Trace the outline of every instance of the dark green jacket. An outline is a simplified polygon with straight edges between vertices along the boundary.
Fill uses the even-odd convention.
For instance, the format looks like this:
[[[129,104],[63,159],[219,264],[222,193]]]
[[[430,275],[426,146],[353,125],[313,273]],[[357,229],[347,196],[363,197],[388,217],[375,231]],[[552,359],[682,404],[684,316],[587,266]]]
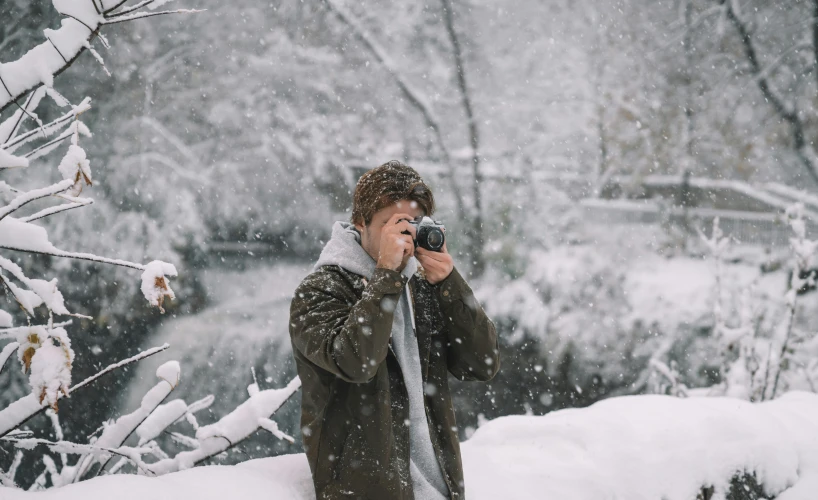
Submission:
[[[414,499],[409,469],[409,418],[408,397],[401,370],[390,342],[394,306],[408,279],[395,271],[377,268],[369,281],[338,266],[328,265],[320,268],[305,278],[295,292],[290,311],[290,332],[297,369],[303,385],[301,431],[318,499]],[[453,499],[464,499],[463,473],[456,422],[448,382],[448,372],[462,380],[490,380],[499,370],[499,350],[495,328],[455,268],[446,279],[434,286],[417,274],[408,280],[412,293],[424,386],[433,388],[425,393],[426,410],[433,446]],[[380,307],[383,298],[388,298],[386,308]]]

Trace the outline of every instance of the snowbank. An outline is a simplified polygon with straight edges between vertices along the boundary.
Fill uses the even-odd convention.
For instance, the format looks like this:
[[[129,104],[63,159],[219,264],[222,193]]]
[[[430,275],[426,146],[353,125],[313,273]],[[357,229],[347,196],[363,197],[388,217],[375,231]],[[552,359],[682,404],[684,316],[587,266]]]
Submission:
[[[462,446],[468,499],[472,500],[540,498],[583,500],[617,499],[638,500],[694,500],[702,486],[715,486],[715,498],[721,498],[735,472],[753,472],[768,494],[780,500],[814,500],[818,485],[818,395],[794,391],[772,402],[753,404],[741,400],[725,398],[678,399],[667,396],[637,396],[609,399],[587,408],[557,411],[544,416],[509,416],[487,422]],[[314,499],[305,455],[299,454],[250,461],[239,465],[200,467],[156,478],[133,476],[108,476],[42,493],[23,493],[0,489],[2,500],[128,500],[194,498],[198,500],[238,498]]]

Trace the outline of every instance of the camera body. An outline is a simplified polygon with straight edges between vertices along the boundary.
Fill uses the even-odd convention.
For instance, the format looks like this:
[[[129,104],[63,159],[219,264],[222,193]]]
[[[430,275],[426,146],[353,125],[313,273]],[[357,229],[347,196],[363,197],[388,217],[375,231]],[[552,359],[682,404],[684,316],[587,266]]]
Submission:
[[[444,225],[441,222],[432,220],[430,217],[424,216],[416,219],[407,221],[416,228],[416,236],[414,240],[415,247],[419,246],[428,250],[437,252],[441,252],[445,241]],[[407,231],[405,234],[409,234]]]

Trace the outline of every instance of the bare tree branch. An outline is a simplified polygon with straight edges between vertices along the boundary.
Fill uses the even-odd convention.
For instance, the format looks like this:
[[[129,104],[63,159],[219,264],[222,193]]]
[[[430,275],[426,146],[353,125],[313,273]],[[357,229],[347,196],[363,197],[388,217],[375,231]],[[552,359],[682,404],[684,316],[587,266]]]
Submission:
[[[812,42],[813,54],[813,72],[815,73],[815,77],[818,78],[818,0],[813,0],[813,7],[812,28]]]
[[[119,16],[110,16],[101,24],[108,25],[131,21],[139,19],[163,15],[179,13],[197,13],[204,12],[204,9],[178,9],[176,10],[165,11],[146,13],[142,13]]]
[[[748,28],[735,11],[733,2],[729,0],[719,0],[724,9],[726,17],[738,32],[746,56],[758,87],[766,101],[770,103],[781,118],[789,124],[793,139],[793,147],[796,155],[809,175],[818,183],[818,167],[814,159],[815,155],[810,146],[806,143],[804,125],[794,105],[787,105],[782,97],[774,90],[768,77],[764,75],[753,40]]]
[[[455,198],[459,217],[463,220],[468,220],[464,202],[458,185],[452,171],[451,155],[443,140],[439,122],[426,102],[404,77],[400,75],[389,58],[369,35],[352,16],[331,0],[323,0],[325,4],[343,23],[350,27],[355,35],[375,58],[389,73],[411,105],[419,110],[425,122],[432,131],[439,148],[443,164],[449,167],[447,175],[452,192]]]

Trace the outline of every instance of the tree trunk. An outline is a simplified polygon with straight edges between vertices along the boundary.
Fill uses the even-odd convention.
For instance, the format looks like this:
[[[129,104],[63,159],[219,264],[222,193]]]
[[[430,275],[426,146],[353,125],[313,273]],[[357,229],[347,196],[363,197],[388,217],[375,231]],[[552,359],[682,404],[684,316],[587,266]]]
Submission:
[[[470,237],[473,272],[474,276],[481,276],[486,268],[483,253],[484,240],[483,231],[483,215],[481,194],[480,189],[483,179],[480,169],[479,152],[479,136],[466,79],[460,42],[454,26],[453,7],[450,0],[441,0],[444,13],[444,20],[447,32],[452,46],[456,69],[458,86],[461,96],[463,107],[466,115],[472,155],[471,162],[472,166],[473,182],[474,213],[470,214],[471,232]]]
[[[727,0],[720,0],[720,4],[724,7],[727,19],[731,22],[738,32],[747,58],[750,65],[753,78],[766,101],[770,103],[780,118],[789,124],[792,136],[794,152],[806,171],[814,181],[818,184],[818,167],[815,163],[815,153],[806,142],[803,123],[794,104],[788,106],[772,87],[771,83],[760,64],[755,46],[750,32],[745,23],[741,20],[733,9],[732,1]]]

